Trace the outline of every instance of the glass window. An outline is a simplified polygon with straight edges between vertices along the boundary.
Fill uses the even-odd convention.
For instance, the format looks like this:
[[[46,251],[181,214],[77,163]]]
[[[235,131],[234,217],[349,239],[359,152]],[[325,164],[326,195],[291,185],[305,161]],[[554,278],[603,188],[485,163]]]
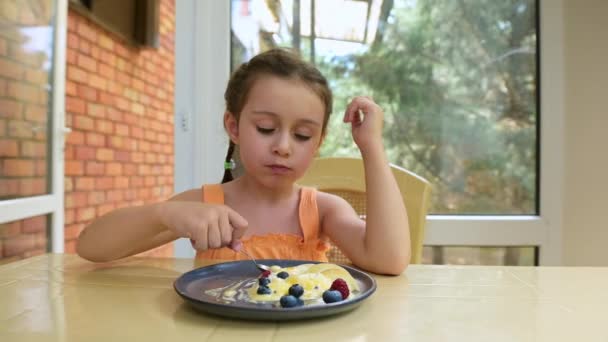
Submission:
[[[537,33],[536,4],[534,0],[483,1],[415,0],[378,1],[334,0],[250,1],[232,0],[232,65],[237,65],[259,52],[275,46],[297,48],[305,58],[316,63],[330,81],[336,99],[328,135],[320,155],[359,156],[348,129],[341,121],[343,111],[350,98],[359,94],[371,95],[384,109],[386,117],[384,137],[390,161],[417,173],[434,183],[431,214],[538,215],[537,138],[538,127],[537,74]]]
[[[49,215],[42,215],[21,220],[10,222],[0,224],[0,264],[6,263],[29,257],[46,253],[48,249],[48,237]]]
[[[0,200],[11,199],[48,194],[51,175],[50,171],[49,136],[50,128],[53,36],[53,1],[2,1],[0,5],[0,10],[5,14],[0,20]]]

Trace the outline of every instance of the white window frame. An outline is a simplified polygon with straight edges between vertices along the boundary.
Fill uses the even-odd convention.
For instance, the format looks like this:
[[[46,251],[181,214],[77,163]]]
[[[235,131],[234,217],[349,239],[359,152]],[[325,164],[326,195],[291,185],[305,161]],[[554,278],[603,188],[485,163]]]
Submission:
[[[540,0],[540,52],[541,83],[540,182],[540,216],[453,216],[429,215],[424,245],[447,246],[540,246],[539,265],[560,265],[562,256],[562,228],[564,148],[564,99],[563,20],[563,0]],[[207,1],[199,2],[180,0],[183,10],[187,9],[192,22],[183,22],[184,27],[179,26],[184,18],[178,8],[177,42],[186,34],[190,37],[189,46],[177,46],[176,69],[183,68],[190,71],[191,83],[180,87],[180,79],[176,77],[176,94],[189,89],[195,101],[188,113],[195,113],[192,128],[193,148],[187,155],[188,161],[176,157],[176,191],[180,179],[187,181],[179,185],[181,190],[199,186],[204,182],[216,182],[220,180],[221,165],[227,142],[221,122],[224,106],[222,93],[228,80],[230,60],[230,1]],[[189,242],[188,246],[176,247],[177,256],[191,255]],[[180,122],[176,118],[176,142],[179,135],[177,126]],[[191,59],[180,59],[180,52],[187,56]],[[193,175],[186,170],[194,170]]]
[[[52,145],[51,160],[50,168],[52,176],[49,180],[51,184],[51,192],[46,195],[0,201],[0,223],[4,223],[42,215],[51,214],[51,253],[62,253],[64,249],[64,149],[65,134],[70,131],[65,126],[65,80],[66,58],[67,12],[68,5],[67,0],[55,0],[55,25],[53,41],[53,69],[52,92],[52,119],[51,126],[52,133],[47,142]]]

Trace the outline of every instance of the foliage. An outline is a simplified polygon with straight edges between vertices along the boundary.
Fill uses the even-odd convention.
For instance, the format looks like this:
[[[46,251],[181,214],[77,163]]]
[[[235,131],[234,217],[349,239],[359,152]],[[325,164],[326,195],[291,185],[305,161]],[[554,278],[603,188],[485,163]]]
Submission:
[[[321,152],[322,155],[359,155],[347,128],[342,122],[344,107],[352,96],[360,94],[371,95],[384,108],[386,117],[385,142],[390,161],[413,171],[430,180],[434,184],[432,212],[444,214],[535,214],[537,187],[537,57],[536,6],[534,0],[439,0],[411,1],[396,1],[376,42],[364,53],[322,60],[318,65],[329,78],[335,94],[335,106],[328,137]]]

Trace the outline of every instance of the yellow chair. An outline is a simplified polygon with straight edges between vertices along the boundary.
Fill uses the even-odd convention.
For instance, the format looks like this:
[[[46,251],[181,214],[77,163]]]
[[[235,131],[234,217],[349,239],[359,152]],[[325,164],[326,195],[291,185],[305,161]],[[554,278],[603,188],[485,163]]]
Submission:
[[[321,191],[338,195],[346,200],[363,219],[366,214],[365,181],[364,167],[362,159],[356,158],[316,158],[307,173],[297,182],[301,185],[314,187]],[[390,166],[401,192],[408,214],[411,242],[411,263],[420,263],[421,261],[427,211],[429,206],[431,186],[427,180],[407,170],[391,164]],[[336,263],[350,263],[350,260],[333,244],[328,254],[329,261]]]

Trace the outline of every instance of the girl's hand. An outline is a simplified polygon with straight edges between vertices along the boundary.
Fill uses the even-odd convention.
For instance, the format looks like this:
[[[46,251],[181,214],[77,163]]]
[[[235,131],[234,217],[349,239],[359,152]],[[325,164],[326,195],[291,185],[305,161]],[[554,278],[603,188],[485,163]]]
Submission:
[[[352,135],[355,142],[362,152],[379,147],[383,149],[382,145],[383,111],[370,97],[362,96],[357,96],[350,102],[345,111],[344,122],[351,122]]]
[[[168,201],[159,204],[158,214],[162,223],[179,236],[191,239],[193,247],[198,250],[206,250],[210,248],[217,248],[231,245],[238,246],[240,238],[244,235],[249,223],[235,211],[227,206],[223,205],[210,204],[197,202]]]

